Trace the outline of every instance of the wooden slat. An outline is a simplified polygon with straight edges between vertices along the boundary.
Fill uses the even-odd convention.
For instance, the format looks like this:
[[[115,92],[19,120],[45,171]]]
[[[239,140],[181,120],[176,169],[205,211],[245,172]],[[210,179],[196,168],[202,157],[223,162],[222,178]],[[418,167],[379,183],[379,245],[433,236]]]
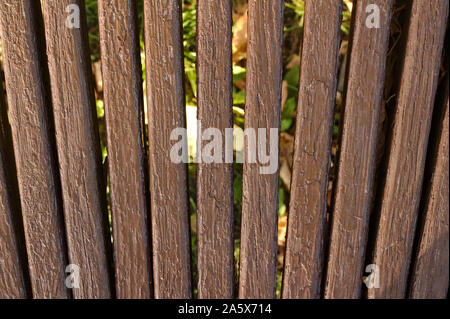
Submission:
[[[181,25],[181,0],[145,0],[144,5],[145,39],[148,106],[150,181],[152,226],[152,239],[155,298],[191,298],[190,247],[187,187],[187,165],[183,163],[172,163],[170,156],[170,150],[177,141],[171,141],[170,136],[173,129],[185,127],[185,101],[183,71],[183,55]]]
[[[49,120],[49,106],[43,82],[42,62],[36,34],[39,2],[28,0],[19,1],[13,0],[0,1],[0,27],[7,92],[16,159],[17,170],[25,232],[29,267],[34,298],[67,298],[69,294],[65,286],[65,247],[61,225],[62,211],[59,203],[57,189],[57,170],[54,161]]]
[[[424,166],[433,107],[439,72],[439,67],[448,13],[449,2],[445,0],[428,1],[416,0],[412,3],[411,15],[408,30],[408,36],[394,122],[387,173],[382,197],[379,226],[374,251],[373,262],[379,269],[380,288],[369,288],[368,298],[405,298],[407,280],[422,184]]]
[[[390,22],[393,2],[389,0],[364,0],[356,2],[351,44],[343,126],[334,209],[332,216],[332,227],[325,298],[359,298],[361,293],[363,268],[368,231],[368,226],[371,204],[379,123],[383,98],[383,91],[385,75],[386,55],[388,51]],[[366,23],[368,14],[366,11],[367,5],[376,4],[380,10],[380,28],[367,28]]]
[[[198,275],[199,279],[198,288],[198,298],[233,298],[233,273],[234,257],[233,224],[233,165],[225,163],[225,153],[222,152],[222,163],[202,163],[198,164],[197,183]],[[231,49],[232,28],[231,5],[231,0],[220,0],[216,1],[200,0],[197,8],[198,24],[197,47],[198,105],[198,118],[201,122],[201,130],[199,136],[208,128],[215,128],[220,130],[222,134],[222,144],[225,145],[225,128],[233,128],[232,105],[232,72]],[[199,140],[199,148],[204,147],[209,141]]]
[[[16,232],[15,222],[15,218],[19,218],[19,212],[20,206],[14,201],[19,198],[11,193],[18,191],[15,186],[13,189],[13,184],[11,180],[7,175],[7,170],[11,168],[8,165],[8,161],[14,161],[12,151],[7,140],[9,137],[9,127],[6,109],[6,105],[2,88],[0,88],[0,266],[1,270],[0,275],[0,299],[22,298],[26,298],[27,294],[24,280],[23,267],[25,266],[20,259],[19,242],[17,237],[21,235]]]
[[[331,146],[333,128],[340,38],[342,3],[334,0],[308,0],[305,4],[305,20],[296,128],[295,149],[289,213],[283,287],[283,298],[319,298],[323,265],[324,244],[328,188],[328,174],[330,166]]]
[[[87,28],[85,24],[84,1],[60,0],[47,0],[42,2],[45,25],[48,61],[51,84],[58,154],[69,256],[70,263],[80,267],[80,288],[72,290],[75,298],[108,298],[112,295],[110,291],[108,250],[111,243],[106,233],[106,220],[105,189],[100,186],[102,181],[99,139],[95,113],[96,108],[92,83],[89,53],[87,45]],[[66,23],[67,15],[66,8],[70,3],[80,7],[80,28],[67,28]]]
[[[116,294],[118,298],[150,298],[152,281],[149,233],[147,218],[149,212],[147,208],[144,169],[144,148],[142,134],[141,120],[143,105],[142,94],[141,71],[137,10],[135,1],[111,0],[100,0],[99,5],[100,42],[102,58],[103,86],[106,123],[110,189],[114,245],[114,252],[116,283]]]
[[[243,189],[240,272],[239,298],[274,298],[276,293],[277,220],[278,214],[278,164],[276,171],[272,174],[262,174],[260,168],[268,165],[259,163],[249,163],[249,157],[257,155],[255,150],[249,150],[246,146],[243,174]],[[269,134],[271,128],[280,129],[282,65],[282,51],[283,13],[284,3],[280,0],[250,0],[248,15],[248,42],[246,92],[245,129],[253,128],[257,134],[259,127],[267,130],[266,139],[267,145],[270,141]],[[245,144],[249,144],[247,137]]]
[[[449,283],[449,81],[448,74],[443,80],[446,88],[437,104],[437,114],[433,117],[432,135],[435,145],[429,145],[432,149],[427,161],[427,165],[433,165],[430,179],[428,183],[429,187],[424,195],[425,199],[424,209],[425,219],[420,239],[418,251],[412,272],[411,287],[409,297],[416,299],[446,299]]]

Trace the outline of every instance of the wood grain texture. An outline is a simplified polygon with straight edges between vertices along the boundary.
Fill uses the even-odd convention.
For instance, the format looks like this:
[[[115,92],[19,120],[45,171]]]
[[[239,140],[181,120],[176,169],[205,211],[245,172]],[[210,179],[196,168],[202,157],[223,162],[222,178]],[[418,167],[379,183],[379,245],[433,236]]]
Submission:
[[[392,138],[390,145],[386,179],[382,195],[379,224],[374,251],[373,263],[379,267],[380,288],[369,288],[368,298],[405,298],[408,273],[420,199],[422,181],[433,107],[437,84],[449,4],[448,0],[427,1],[415,0],[412,4],[411,14],[408,29],[408,40],[404,57],[403,68],[395,114]]]
[[[322,274],[324,254],[324,244],[328,190],[328,175],[330,164],[332,135],[333,129],[340,36],[340,29],[342,13],[342,3],[334,0],[308,0],[305,4],[305,19],[297,115],[293,172],[289,210],[283,289],[283,298],[319,298]]]
[[[25,266],[20,258],[19,241],[19,235],[15,226],[15,219],[20,217],[20,207],[16,201],[18,197],[13,195],[17,190],[11,179],[6,172],[11,169],[9,161],[14,161],[12,149],[9,146],[9,127],[6,109],[6,104],[4,98],[3,89],[0,89],[0,271],[0,299],[8,299],[27,298],[27,293],[24,279],[23,268]]]
[[[393,1],[379,0],[358,0],[356,4],[351,44],[343,124],[334,209],[332,216],[332,226],[325,294],[325,298],[359,298],[361,293],[362,280],[371,206],[374,173],[376,164],[375,159],[380,116],[383,99],[383,93],[385,74],[386,56],[389,44],[389,32]],[[366,22],[367,16],[366,9],[369,4],[376,4],[380,9],[380,28],[366,28]]]
[[[105,195],[107,190],[100,186],[103,182],[99,141],[94,94],[90,70],[90,59],[87,44],[87,28],[85,24],[84,1],[61,0],[45,0],[43,5],[48,61],[51,84],[57,146],[58,152],[68,249],[70,263],[80,267],[80,288],[72,290],[75,298],[107,298],[111,297],[108,252],[111,242],[107,235]],[[67,13],[66,8],[70,3],[80,7],[80,28],[70,28],[66,26]]]
[[[249,142],[246,136],[245,141],[245,156],[243,172],[243,183],[240,267],[239,298],[275,298],[276,292],[277,225],[278,211],[278,184],[279,180],[278,167],[273,174],[261,174],[260,168],[267,165],[260,163],[249,163],[249,158],[255,150],[248,148]],[[282,65],[282,50],[283,16],[284,2],[280,0],[250,0],[248,12],[248,37],[245,120],[245,129],[253,128],[257,132],[259,128],[267,129],[266,140],[268,145],[270,128],[280,129]],[[280,148],[277,144],[277,156]],[[263,136],[257,136],[260,141]]]
[[[144,169],[144,149],[141,124],[143,107],[138,22],[136,2],[131,0],[100,0],[99,7],[100,43],[101,47],[106,126],[107,130],[107,139],[109,174],[113,232],[116,287],[116,294],[118,298],[150,298],[152,281],[149,231],[147,219],[149,212],[147,208]]]
[[[187,166],[184,162],[178,164],[171,161],[170,150],[177,141],[171,141],[170,137],[173,129],[186,127],[185,112],[184,73],[181,25],[181,0],[145,0],[144,6],[145,40],[148,108],[150,180],[152,227],[152,239],[154,282],[155,298],[188,298],[192,297],[190,263],[190,246],[187,183]]]
[[[0,27],[8,102],[12,129],[15,154],[21,154],[16,157],[17,171],[25,233],[29,267],[33,296],[37,298],[68,298],[69,294],[65,286],[65,269],[66,261],[62,225],[62,210],[59,204],[57,187],[58,181],[56,164],[54,158],[54,146],[51,142],[49,116],[50,106],[44,86],[43,63],[37,36],[38,2],[27,0],[22,1],[6,0],[0,2]]]
[[[423,226],[423,230],[420,235],[418,252],[415,257],[414,267],[412,270],[411,285],[409,297],[415,299],[443,299],[447,297],[449,282],[449,155],[449,80],[447,67],[447,76],[443,79],[445,88],[436,105],[437,114],[433,117],[432,134],[434,144],[430,145],[431,151],[427,159],[427,166],[432,166],[431,179],[426,181],[428,187],[424,195],[425,202],[424,207],[425,220]]]
[[[198,241],[198,298],[233,298],[234,243],[233,236],[233,164],[225,164],[225,155],[222,150],[222,163],[199,163],[197,170],[197,219]],[[197,7],[197,35],[198,119],[201,123],[201,128],[198,133],[200,137],[207,128],[215,128],[220,130],[223,145],[225,145],[225,128],[233,128],[232,105],[232,74],[231,45],[232,31],[231,0],[220,0],[216,1],[200,0]],[[199,150],[211,141],[212,136],[206,136],[209,140],[199,139]]]

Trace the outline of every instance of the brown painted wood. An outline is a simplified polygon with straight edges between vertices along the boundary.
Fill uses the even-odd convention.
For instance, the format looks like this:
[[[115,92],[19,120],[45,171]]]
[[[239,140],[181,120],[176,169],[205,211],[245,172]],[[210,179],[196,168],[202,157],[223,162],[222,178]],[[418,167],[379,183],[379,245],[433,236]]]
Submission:
[[[70,263],[80,267],[80,288],[72,290],[75,298],[107,298],[111,297],[109,278],[109,263],[107,251],[111,243],[106,233],[106,211],[105,198],[106,190],[100,186],[102,181],[99,139],[95,113],[96,109],[90,70],[90,61],[87,43],[84,7],[84,1],[60,0],[47,0],[42,3],[45,24],[47,51],[54,113],[56,137],[58,152],[69,257]],[[70,28],[66,26],[67,13],[66,8],[70,3],[80,6],[80,28]]]
[[[336,189],[336,194],[332,219],[332,226],[325,294],[325,298],[359,298],[361,293],[362,279],[371,205],[378,132],[382,104],[385,75],[386,56],[389,44],[389,33],[393,2],[384,0],[363,0],[356,2],[351,44],[345,106]],[[367,28],[366,23],[367,16],[366,7],[371,4],[376,4],[380,9],[380,28]]]
[[[415,0],[412,4],[411,14],[408,30],[408,39],[406,48],[394,122],[387,173],[381,202],[379,227],[376,238],[373,262],[379,269],[380,287],[369,289],[368,298],[405,298],[407,280],[416,225],[431,118],[437,84],[449,4],[448,0],[427,1]]]
[[[49,117],[50,107],[44,85],[43,62],[38,42],[37,25],[39,3],[31,0],[18,1],[12,0],[0,1],[0,27],[8,102],[10,113],[18,178],[32,289],[34,298],[68,298],[69,294],[65,286],[65,269],[66,263],[62,224],[62,210],[59,204],[57,187],[58,181],[56,164],[53,155],[54,147],[51,142]]]
[[[331,0],[308,0],[305,4],[305,20],[296,128],[295,147],[288,225],[283,286],[283,298],[319,298],[324,258],[324,244],[328,190],[328,174],[330,166],[331,148],[336,92],[342,6],[342,2]]]
[[[144,149],[141,124],[143,106],[140,55],[137,10],[135,1],[111,0],[100,0],[99,7],[100,43],[101,47],[103,80],[103,90],[105,106],[110,190],[114,245],[114,252],[116,283],[116,294],[118,298],[150,298],[152,281],[149,231],[147,218],[149,214],[146,201],[146,189],[144,171]]]
[[[233,165],[225,163],[225,155],[222,150],[222,163],[202,163],[198,164],[197,187],[198,273],[199,280],[198,287],[198,298],[233,298],[234,241],[233,236]],[[233,128],[232,105],[232,62],[231,58],[232,34],[231,0],[220,0],[216,1],[200,0],[197,7],[197,38],[198,118],[201,122],[201,135],[207,128],[218,128],[221,132],[223,145],[225,145],[225,128]],[[206,141],[200,140],[199,148],[203,148],[210,140]]]
[[[8,165],[8,161],[14,161],[13,155],[8,143],[9,133],[9,127],[6,109],[6,104],[4,98],[3,89],[0,89],[0,263],[1,267],[0,278],[0,299],[26,298],[27,295],[23,271],[25,264],[20,260],[19,239],[19,233],[16,233],[15,218],[20,217],[19,213],[20,206],[15,201],[19,198],[11,193],[18,191],[7,175],[7,170],[11,168]]]
[[[416,299],[446,299],[449,283],[449,81],[448,73],[443,80],[445,89],[436,105],[437,113],[432,122],[432,135],[434,144],[430,145],[431,153],[427,159],[427,166],[432,165],[431,179],[427,182],[428,188],[424,194],[425,200],[424,208],[425,220],[420,238],[418,251],[415,257],[414,267],[412,271],[411,286],[409,297]]]
[[[171,141],[170,137],[173,129],[180,128],[185,128],[185,99],[184,88],[182,35],[181,30],[181,0],[145,0],[144,6],[145,40],[147,84],[148,107],[150,180],[152,227],[152,243],[155,298],[191,298],[190,247],[187,185],[187,165],[183,163],[175,163],[171,161],[170,150],[177,141]]]
[[[261,174],[260,168],[267,165],[259,163],[248,163],[249,156],[255,156],[254,150],[249,150],[246,146],[243,174],[242,224],[241,229],[241,251],[239,293],[239,298],[274,298],[276,293],[277,222],[278,216],[278,185],[279,179],[278,166],[274,174]],[[259,127],[267,129],[266,140],[269,144],[269,133],[271,128],[280,129],[282,65],[283,15],[284,2],[280,0],[250,0],[248,12],[248,37],[245,124],[245,129],[252,128],[257,132]],[[250,142],[245,138],[246,145]]]

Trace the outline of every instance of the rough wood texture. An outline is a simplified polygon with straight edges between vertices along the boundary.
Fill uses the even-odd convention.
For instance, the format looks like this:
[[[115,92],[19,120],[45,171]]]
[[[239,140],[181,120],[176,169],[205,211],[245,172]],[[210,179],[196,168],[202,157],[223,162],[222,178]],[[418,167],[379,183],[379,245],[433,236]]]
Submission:
[[[412,6],[411,15],[408,30],[408,40],[404,59],[395,117],[386,178],[382,197],[379,226],[375,244],[373,261],[379,268],[380,287],[369,289],[368,298],[405,298],[408,273],[419,204],[430,125],[437,84],[449,4],[447,0],[426,1],[414,0]]]
[[[432,149],[430,155],[427,160],[427,165],[433,165],[431,177],[427,184],[429,188],[425,194],[425,201],[424,208],[425,220],[419,243],[419,247],[412,272],[410,298],[421,299],[445,299],[447,295],[449,283],[449,93],[448,89],[449,85],[449,78],[447,75],[444,79],[446,88],[442,98],[436,105],[438,111],[433,120],[432,130],[435,130],[433,136],[434,145],[429,145]]]
[[[392,0],[363,0],[356,2],[351,44],[343,126],[334,209],[332,216],[332,227],[328,267],[325,291],[325,298],[360,298],[362,281],[372,195],[373,180],[379,123],[383,98],[386,58],[389,42],[389,34],[392,5]],[[371,4],[376,4],[380,9],[380,28],[367,28],[366,23],[367,16],[366,7]]]
[[[328,189],[328,174],[330,166],[331,148],[337,79],[337,73],[340,39],[340,30],[342,10],[342,3],[334,0],[308,0],[305,4],[305,20],[296,128],[295,149],[288,220],[288,225],[283,286],[283,298],[319,298],[322,274],[324,254],[323,242],[324,244]]]
[[[150,298],[152,281],[149,231],[147,219],[149,212],[147,208],[144,169],[144,149],[141,124],[143,107],[139,40],[136,2],[131,0],[100,0],[99,5],[99,16],[105,109],[110,189],[113,231],[116,284],[116,294],[118,298]]]
[[[89,52],[87,46],[87,28],[85,24],[84,1],[60,0],[45,0],[43,4],[49,70],[50,76],[61,181],[69,257],[70,263],[80,267],[80,288],[72,290],[75,298],[107,298],[111,297],[109,278],[109,262],[107,252],[110,248],[110,240],[106,233],[106,213],[105,198],[106,190],[100,186],[102,182],[101,163],[99,140],[96,118],[96,109],[91,75]],[[66,26],[67,15],[66,8],[70,4],[79,5],[81,28],[70,28]]]
[[[181,0],[145,0],[144,5],[145,39],[148,106],[150,181],[152,226],[152,238],[155,298],[191,298],[190,247],[187,184],[187,165],[183,163],[172,163],[170,156],[170,150],[177,141],[170,141],[172,129],[185,127],[185,105],[182,38],[181,29]]]
[[[41,56],[39,50],[37,30],[38,8],[39,3],[31,0],[5,0],[0,2],[0,27],[8,102],[10,112],[15,154],[20,154],[16,159],[17,170],[25,232],[29,267],[34,298],[67,298],[69,294],[65,286],[65,268],[66,262],[61,219],[62,211],[58,201],[57,184],[57,173],[50,136],[49,112],[51,112],[45,90]]]
[[[233,165],[225,163],[225,154],[221,153],[223,163],[199,163],[198,168],[197,192],[198,268],[198,298],[233,298],[234,243],[233,238]],[[198,105],[198,119],[201,123],[200,137],[207,128],[218,128],[222,134],[222,142],[225,146],[225,128],[233,128],[232,105],[232,74],[231,45],[232,31],[231,0],[221,0],[215,1],[199,0],[197,10],[198,24],[197,47]],[[199,148],[204,147],[209,141],[200,140]]]
[[[7,161],[13,160],[12,151],[7,140],[10,138],[9,133],[9,128],[5,101],[2,87],[0,89],[0,271],[0,299],[21,298],[26,298],[27,294],[24,279],[23,269],[24,265],[20,258],[19,242],[16,231],[15,222],[15,218],[19,218],[19,212],[20,206],[15,201],[18,197],[11,193],[17,191],[13,185],[12,181],[7,175],[7,170],[11,168]]]
[[[274,298],[276,293],[277,220],[278,216],[278,185],[279,179],[278,166],[274,174],[261,174],[260,168],[267,165],[259,163],[248,163],[249,156],[255,156],[255,150],[248,149],[249,140],[245,138],[245,158],[243,172],[243,184],[240,269],[239,298]],[[245,129],[252,128],[257,132],[260,127],[267,130],[266,139],[267,145],[270,141],[269,134],[271,128],[280,129],[282,65],[283,16],[284,2],[280,0],[250,0],[248,12],[248,48],[247,61]],[[260,142],[263,136],[257,136]]]

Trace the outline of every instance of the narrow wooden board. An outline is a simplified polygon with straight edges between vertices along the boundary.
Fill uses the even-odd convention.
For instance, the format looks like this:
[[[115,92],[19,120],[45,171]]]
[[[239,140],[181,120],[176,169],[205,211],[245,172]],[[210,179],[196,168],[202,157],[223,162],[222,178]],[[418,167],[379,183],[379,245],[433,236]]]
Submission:
[[[19,185],[32,291],[35,298],[69,298],[69,293],[65,285],[65,273],[66,261],[65,244],[63,240],[62,213],[57,187],[58,180],[54,149],[51,137],[50,106],[45,88],[42,53],[38,41],[39,3],[31,0],[5,0],[0,2],[0,31],[8,101]]]
[[[92,80],[89,50],[87,44],[87,29],[83,0],[47,0],[42,3],[45,26],[47,50],[58,152],[68,249],[70,263],[77,265],[80,269],[79,288],[73,290],[74,298],[107,298],[111,296],[108,253],[111,245],[110,238],[107,233],[106,191],[103,184],[99,138],[96,117],[96,110]],[[79,7],[80,17],[80,28],[69,28],[66,24],[68,13],[66,9],[70,3]]]
[[[152,281],[149,231],[147,217],[149,213],[146,200],[146,190],[144,170],[144,149],[142,133],[142,115],[143,106],[139,38],[137,10],[135,1],[111,0],[99,0],[99,9],[100,44],[101,48],[103,79],[103,88],[107,134],[108,161],[114,247],[116,294],[117,298],[150,298]]]
[[[409,297],[415,299],[446,299],[449,283],[449,81],[448,72],[447,76],[443,79],[445,88],[443,95],[436,105],[437,114],[433,118],[432,135],[434,144],[430,145],[431,151],[427,160],[427,166],[432,165],[431,179],[426,183],[430,186],[424,194],[424,209],[425,219],[419,243],[418,251],[415,257],[414,267],[412,271],[411,286]]]
[[[376,266],[380,284],[379,288],[370,288],[368,292],[368,298],[405,298],[407,281],[418,211],[431,120],[439,72],[439,68],[447,21],[449,2],[445,0],[428,1],[416,0],[412,4],[411,14],[408,29],[408,36],[394,122],[389,161],[387,167],[387,173],[381,202],[379,227],[376,237],[373,262]]]
[[[248,136],[244,139],[246,147],[243,174],[243,184],[240,269],[239,298],[275,298],[276,292],[278,195],[279,171],[278,163],[261,164],[261,162],[249,163],[250,156],[258,158],[256,150],[248,148],[249,141]],[[279,134],[281,115],[282,52],[283,36],[283,16],[284,2],[280,0],[250,0],[248,11],[248,37],[245,122],[245,129],[253,128],[259,141],[263,140],[263,135],[258,133],[259,128],[266,129],[266,141],[263,145],[269,144],[270,139],[269,134],[271,129],[277,129]],[[268,174],[262,174],[269,164],[276,165],[275,172]],[[279,146],[279,136],[278,136],[275,154],[278,160]],[[269,146],[261,152],[267,155]]]
[[[324,258],[324,244],[328,190],[328,174],[330,166],[331,148],[335,103],[342,14],[342,3],[334,0],[307,0],[305,4],[305,19],[297,115],[293,172],[289,210],[285,263],[282,298],[319,298]]]
[[[27,298],[27,293],[24,278],[23,267],[26,266],[20,258],[21,254],[19,246],[19,239],[18,237],[22,235],[16,230],[15,219],[20,218],[20,206],[18,202],[14,202],[19,198],[12,193],[17,192],[16,185],[7,175],[7,172],[10,168],[9,161],[14,161],[12,149],[9,146],[9,127],[3,90],[4,89],[0,88],[0,259],[1,263],[0,282],[0,299],[10,299]]]
[[[198,298],[233,298],[233,292],[234,243],[233,236],[233,164],[225,163],[225,153],[222,148],[222,163],[199,163],[197,170],[197,205],[198,255]],[[225,146],[225,128],[233,128],[232,103],[232,61],[231,57],[232,37],[232,23],[231,0],[220,0],[216,1],[200,0],[197,5],[197,35],[198,119],[201,123],[200,136],[209,128],[219,129],[221,133],[221,143]],[[207,136],[208,140],[199,139],[199,150],[210,142],[212,137]]]
[[[156,298],[188,298],[192,297],[190,263],[190,241],[188,207],[187,178],[187,166],[184,162],[178,163],[172,162],[170,155],[172,147],[179,141],[180,137],[175,135],[176,140],[171,141],[170,135],[174,129],[186,127],[185,112],[184,71],[181,20],[181,0],[144,0],[144,6],[145,40],[148,106],[150,181],[152,228],[153,268],[154,274],[154,292]]]
[[[334,208],[332,215],[332,226],[325,294],[325,298],[359,298],[361,293],[362,281],[371,205],[379,124],[383,98],[386,59],[389,43],[390,22],[391,18],[393,1],[389,0],[364,0],[356,2],[354,9],[355,16],[353,25],[343,123]],[[367,28],[366,23],[368,15],[366,8],[370,5],[376,5],[380,10],[380,28]]]

